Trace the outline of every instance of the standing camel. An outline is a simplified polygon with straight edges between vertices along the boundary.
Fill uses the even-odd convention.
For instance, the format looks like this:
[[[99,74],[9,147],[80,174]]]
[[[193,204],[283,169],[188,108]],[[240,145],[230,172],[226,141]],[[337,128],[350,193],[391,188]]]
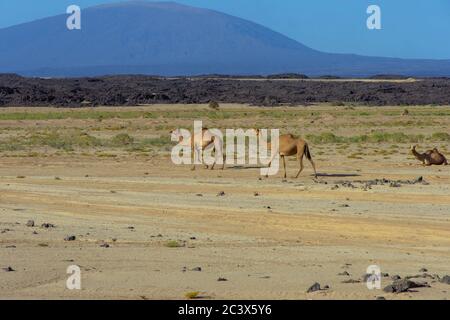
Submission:
[[[192,154],[196,153],[199,160],[201,157],[201,153],[208,148],[213,148],[215,152],[215,136],[209,132],[208,128],[202,128],[202,132],[201,135],[198,133],[190,138],[188,141],[184,141],[183,137],[179,129],[174,130],[169,133],[174,134],[178,136],[179,142],[182,145],[191,147]],[[225,154],[224,157],[222,166],[222,170],[224,170],[225,162]],[[196,169],[195,162],[190,170],[194,171]],[[210,168],[213,170],[216,163],[216,159]],[[208,165],[205,165],[205,168],[208,169]]]
[[[315,178],[317,178],[317,174],[315,165],[310,152],[308,144],[304,139],[298,138],[291,134],[286,134],[279,137],[279,154],[282,160],[284,169],[284,178],[288,177],[287,176],[286,169],[285,156],[291,156],[296,155],[299,162],[300,167],[298,172],[295,178],[298,178],[304,167],[303,164],[303,157],[305,156],[310,162],[313,168],[314,172]],[[274,157],[277,155],[273,154],[271,160],[269,163],[269,167],[270,167]],[[270,142],[268,145],[268,149],[270,149]]]
[[[411,147],[411,152],[417,160],[421,161],[422,162],[424,166],[439,165],[448,165],[448,161],[447,160],[443,154],[439,152],[437,148],[432,149],[434,150],[429,150],[424,153],[420,153],[416,151],[416,145],[415,145]]]

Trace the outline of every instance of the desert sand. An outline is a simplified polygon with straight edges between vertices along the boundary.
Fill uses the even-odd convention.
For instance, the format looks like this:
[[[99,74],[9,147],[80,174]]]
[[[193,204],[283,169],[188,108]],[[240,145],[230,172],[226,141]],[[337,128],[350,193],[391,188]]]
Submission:
[[[317,182],[313,179],[311,166],[305,160],[305,170],[298,179],[293,179],[298,165],[294,159],[287,161],[289,179],[283,180],[281,172],[275,177],[263,178],[254,166],[228,166],[224,171],[199,169],[193,172],[187,166],[174,166],[170,160],[170,144],[137,151],[110,147],[83,148],[76,146],[69,151],[41,145],[1,151],[0,160],[0,268],[11,267],[14,271],[0,270],[0,299],[185,299],[185,293],[198,291],[202,299],[373,299],[382,296],[388,299],[449,299],[450,286],[438,280],[450,272],[450,167],[424,167],[408,154],[410,142],[383,141],[379,143],[309,143],[319,174]],[[374,130],[430,135],[436,132],[449,132],[448,108],[412,107],[408,116],[402,116],[403,108],[349,108],[328,106],[315,108],[259,109],[246,106],[225,106],[223,111],[237,116],[225,119],[205,118],[206,125],[280,126],[283,132],[292,131],[303,136],[331,131],[340,136],[368,134]],[[105,139],[122,131],[139,138],[166,136],[173,125],[188,127],[193,119],[174,117],[178,110],[207,110],[206,106],[172,106],[171,116],[101,119],[17,119],[0,119],[0,137],[4,143],[13,136],[24,137],[36,131],[55,130],[61,132],[76,128]],[[414,280],[427,282],[430,286],[398,294],[368,289],[361,279],[369,265],[378,265],[383,273],[382,288],[392,283],[392,276],[426,275]],[[68,290],[66,269],[69,265],[79,265],[82,271],[82,290]],[[164,112],[165,106],[133,108],[101,108],[102,111],[123,112],[129,111]],[[413,181],[421,176],[426,183],[388,183],[366,187],[365,180],[382,179]],[[68,110],[12,108],[2,113],[32,112],[51,113],[73,112]],[[450,148],[450,141],[433,142],[423,141],[418,149],[437,146],[446,151]],[[306,294],[307,289],[316,282],[329,289]],[[297,111],[299,115],[286,118],[275,113]],[[69,234],[77,238],[73,241],[63,241]],[[26,225],[29,220],[36,222],[34,228]],[[45,223],[54,224],[49,228],[41,227]],[[388,153],[378,150],[394,150]]]

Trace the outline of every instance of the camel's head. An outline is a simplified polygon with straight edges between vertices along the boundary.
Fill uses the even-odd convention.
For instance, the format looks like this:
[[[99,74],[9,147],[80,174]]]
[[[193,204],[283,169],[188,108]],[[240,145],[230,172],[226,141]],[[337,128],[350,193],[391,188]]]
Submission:
[[[417,147],[417,145],[412,145],[410,149],[411,151],[415,151]]]
[[[180,143],[183,139],[183,137],[180,129],[176,129],[171,131],[170,130],[170,135],[173,137],[177,137]]]
[[[252,130],[256,131],[255,132],[257,137],[258,136],[260,135],[260,129],[258,128]]]

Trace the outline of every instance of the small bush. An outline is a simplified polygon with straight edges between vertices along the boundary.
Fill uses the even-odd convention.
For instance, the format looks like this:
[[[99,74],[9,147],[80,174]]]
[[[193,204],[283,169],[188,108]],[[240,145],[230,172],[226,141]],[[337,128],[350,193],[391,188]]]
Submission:
[[[181,243],[175,240],[170,240],[165,243],[165,245],[166,247],[171,248],[178,248],[184,246]]]
[[[220,106],[218,102],[216,101],[210,101],[208,107],[214,110],[219,110],[220,108]]]
[[[199,297],[200,292],[196,291],[192,291],[194,292],[189,292],[185,293],[185,297],[188,299],[198,299]]]
[[[119,147],[126,146],[130,145],[134,143],[134,138],[129,135],[126,133],[121,133],[119,134],[114,136],[111,140],[111,145],[115,147]]]
[[[432,133],[431,140],[434,141],[450,141],[450,134],[443,132]]]
[[[170,145],[172,143],[169,135],[163,135],[165,136],[161,136],[158,138],[150,138],[144,139],[140,141],[140,145],[141,147],[150,146],[156,146],[158,147]]]
[[[67,132],[61,133],[54,131],[46,131],[42,132],[34,133],[28,136],[24,139],[25,144],[33,146],[48,146],[57,149],[62,149],[68,151],[72,151],[74,146],[81,147],[92,147],[101,145],[101,141],[97,138],[90,135],[81,131],[75,130]]]

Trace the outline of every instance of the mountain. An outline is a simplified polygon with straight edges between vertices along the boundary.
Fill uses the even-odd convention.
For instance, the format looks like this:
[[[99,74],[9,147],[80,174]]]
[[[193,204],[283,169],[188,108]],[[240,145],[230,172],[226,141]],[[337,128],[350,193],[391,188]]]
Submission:
[[[301,73],[310,75],[367,76],[378,74],[401,74],[415,76],[450,76],[450,60],[415,60],[369,57],[346,54],[335,54],[319,52],[265,27],[249,21],[215,11],[192,7],[170,2],[129,1],[120,3],[96,6],[82,10],[82,29],[69,31],[65,26],[68,15],[64,14],[6,28],[0,29],[0,72],[34,76],[87,76],[111,74],[148,74],[165,76],[211,74],[258,75],[280,73]]]

